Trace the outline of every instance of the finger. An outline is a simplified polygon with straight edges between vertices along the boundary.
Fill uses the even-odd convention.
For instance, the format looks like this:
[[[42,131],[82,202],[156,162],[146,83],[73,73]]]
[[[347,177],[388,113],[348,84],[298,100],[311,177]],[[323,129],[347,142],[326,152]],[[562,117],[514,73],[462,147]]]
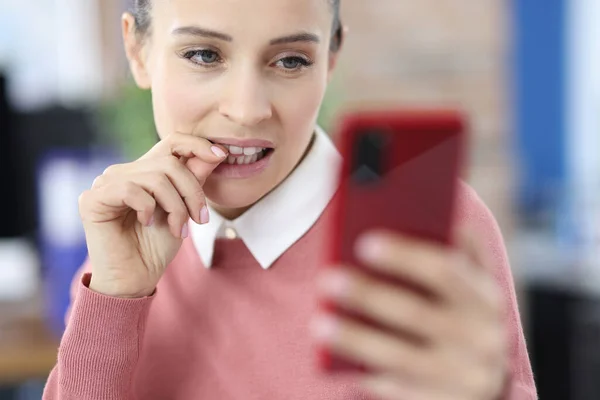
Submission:
[[[158,204],[168,215],[167,222],[174,237],[179,238],[186,238],[188,235],[187,223],[191,216],[182,198],[170,180],[165,174],[159,173],[142,173],[137,175],[130,177],[131,181],[137,184],[150,193],[156,200]]]
[[[430,387],[449,392],[454,391],[468,393],[475,392],[490,384],[489,367],[475,361],[473,357],[467,357],[457,352],[434,346],[422,346],[374,328],[349,319],[330,316],[321,316],[313,323],[313,334],[317,340],[329,347],[333,353],[351,361],[366,365],[370,370],[393,375]]]
[[[461,274],[467,289],[463,293],[469,304],[476,306],[480,305],[479,310],[491,316],[501,315],[503,312],[503,298],[498,285],[493,276],[493,265],[492,258],[487,246],[479,236],[469,227],[462,226],[455,230],[455,241],[459,249],[461,249],[465,259],[458,265],[463,267],[463,274]],[[473,299],[479,299],[482,301],[473,301]]]
[[[505,349],[504,328],[500,318],[484,314],[465,312],[461,309],[446,307],[403,288],[379,281],[361,273],[346,269],[333,268],[326,271],[319,279],[320,290],[343,309],[352,311],[366,317],[382,326],[414,338],[430,345],[456,349],[458,357],[471,355],[478,362],[489,363],[496,360]]]
[[[187,207],[189,214],[194,221],[199,224],[208,222],[205,217],[207,212],[205,195],[201,184],[191,171],[179,160],[172,156],[168,156],[162,163],[161,168],[172,183]]]
[[[120,177],[128,168],[132,164],[115,164],[109,166],[104,170],[102,174],[95,178],[91,185],[91,189],[95,189],[100,188],[109,184],[114,183],[114,176]]]
[[[190,170],[197,180],[203,187],[207,179],[213,171],[218,165],[206,163],[200,159],[196,158],[191,158],[186,162],[185,166]]]
[[[320,278],[319,285],[324,294],[331,298],[344,308],[357,312],[386,327],[413,335],[420,338],[432,341],[442,332],[449,321],[446,321],[448,314],[445,309],[441,309],[440,305],[410,291],[399,287],[370,277],[365,274],[353,271],[347,268],[329,268]]]
[[[311,327],[313,335],[317,341],[323,343],[334,353],[346,359],[368,366],[370,370],[392,372],[409,376],[418,375],[421,370],[425,370],[425,366],[421,365],[423,361],[423,354],[430,357],[432,356],[430,348],[417,346],[380,330],[363,325],[350,319],[328,315],[319,315],[313,322]]]
[[[111,185],[107,185],[102,188],[95,190],[89,190],[80,195],[79,202],[80,211],[84,220],[89,219],[93,222],[104,222],[115,217],[112,215],[115,211],[119,212],[128,208],[134,210],[140,223],[144,225],[150,225],[156,206],[156,201],[151,195],[139,186],[131,182],[116,182]],[[102,205],[106,210],[98,209],[97,204]]]
[[[206,139],[188,134],[176,133],[172,133],[158,143],[143,156],[139,159],[146,159],[172,155],[178,157],[192,158],[195,157],[215,167],[227,157],[227,149],[212,143]]]
[[[376,232],[362,237],[357,243],[356,248],[357,256],[368,266],[379,272],[415,285],[443,300],[452,300],[461,289],[458,285],[463,283],[458,278],[460,271],[453,266],[462,260],[458,252],[438,245],[392,233]]]
[[[458,274],[458,280],[463,283],[460,285],[461,291],[456,293],[456,304],[468,311],[483,322],[500,322],[504,313],[504,298],[498,284],[491,275],[486,271],[479,270],[468,261],[463,264],[458,264],[457,269],[463,269],[462,273]]]
[[[206,201],[201,184],[191,171],[186,166],[187,158],[178,159],[174,156],[165,156],[167,157],[139,160],[133,163],[121,165],[114,165],[106,169],[104,174],[96,178],[92,186],[94,188],[99,188],[106,184],[115,180],[126,180],[133,174],[162,172],[169,178],[188,208],[188,212],[192,219],[197,223],[204,223],[208,222],[206,218],[201,217],[207,215],[209,209],[203,210],[206,206]],[[201,162],[204,166],[208,164]]]
[[[465,397],[454,397],[450,394],[420,385],[414,383],[409,380],[403,379],[397,377],[384,375],[368,375],[361,379],[360,385],[370,394],[379,399],[386,400],[465,400]]]
[[[488,321],[495,321],[502,316],[503,308],[503,298],[498,286],[488,270],[471,266],[473,261],[460,250],[448,248],[438,245],[396,234],[379,232],[364,237],[357,245],[357,252],[367,265],[380,272],[411,283],[431,293],[449,307],[453,308],[456,315],[475,314],[480,318],[484,318]]]

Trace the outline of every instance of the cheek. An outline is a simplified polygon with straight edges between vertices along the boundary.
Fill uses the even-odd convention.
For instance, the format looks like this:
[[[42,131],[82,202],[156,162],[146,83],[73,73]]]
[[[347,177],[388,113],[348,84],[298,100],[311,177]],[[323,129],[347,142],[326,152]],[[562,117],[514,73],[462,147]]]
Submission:
[[[173,132],[192,133],[206,114],[211,110],[215,100],[215,96],[211,94],[211,85],[200,82],[191,75],[178,71],[174,68],[167,65],[158,74],[153,77],[152,91],[154,112],[157,129],[161,137]]]
[[[306,80],[306,82],[297,86],[294,90],[280,92],[275,95],[274,104],[277,104],[277,113],[281,119],[283,130],[286,134],[284,140],[290,144],[289,149],[294,149],[296,153],[305,150],[297,144],[308,141],[312,133],[313,125],[317,119],[320,107],[324,96],[326,85],[326,79],[316,79],[312,78]]]

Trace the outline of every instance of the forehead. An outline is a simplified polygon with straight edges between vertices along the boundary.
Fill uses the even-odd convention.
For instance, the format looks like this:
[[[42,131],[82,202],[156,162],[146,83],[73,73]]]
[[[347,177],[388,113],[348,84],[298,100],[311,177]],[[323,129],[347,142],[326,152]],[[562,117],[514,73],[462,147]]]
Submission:
[[[225,32],[236,38],[254,34],[272,37],[300,30],[313,32],[322,36],[328,33],[332,22],[332,16],[329,0],[154,0],[152,14],[155,27],[159,32],[163,30],[169,32],[178,27],[196,25]]]

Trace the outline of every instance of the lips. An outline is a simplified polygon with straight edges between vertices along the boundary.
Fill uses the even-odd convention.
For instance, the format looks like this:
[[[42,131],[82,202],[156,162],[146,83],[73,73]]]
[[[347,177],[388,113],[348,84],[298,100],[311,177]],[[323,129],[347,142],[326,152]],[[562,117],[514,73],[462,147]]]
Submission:
[[[265,148],[265,149],[251,155],[240,154],[238,155],[229,155],[227,159],[220,164],[213,172],[213,176],[231,179],[249,179],[260,175],[268,166],[275,150],[271,148]],[[247,148],[241,148],[245,150]]]
[[[253,164],[261,160],[269,151],[273,150],[273,144],[268,141],[260,139],[245,139],[245,140],[221,138],[217,138],[213,139],[208,139],[213,143],[218,144],[224,147],[228,150],[229,156],[222,164],[237,165],[246,165]]]

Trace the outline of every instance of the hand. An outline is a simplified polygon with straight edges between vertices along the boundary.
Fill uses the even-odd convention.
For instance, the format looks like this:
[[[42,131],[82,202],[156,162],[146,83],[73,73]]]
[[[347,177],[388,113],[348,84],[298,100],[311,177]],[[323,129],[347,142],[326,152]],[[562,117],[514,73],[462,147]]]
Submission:
[[[333,352],[347,359],[366,364],[373,372],[362,378],[362,387],[379,398],[393,400],[496,400],[501,394],[506,377],[507,365],[507,346],[502,318],[502,299],[484,259],[481,247],[474,244],[474,240],[463,235],[458,251],[391,234],[378,233],[367,237],[358,244],[357,250],[361,260],[375,271],[410,282],[421,290],[414,291],[377,280],[370,275],[345,268],[330,268],[320,281],[323,294],[345,309],[359,313],[390,329],[391,333],[340,317],[322,315],[315,322],[315,337]]]
[[[138,160],[130,163],[111,166],[93,182],[92,189],[83,193],[79,199],[79,210],[83,222],[92,269],[90,289],[103,294],[116,297],[144,297],[152,294],[167,265],[173,260],[183,241],[188,235],[188,222],[190,218],[197,223],[206,223],[209,217],[202,186],[210,173],[226,158],[226,150],[198,137],[176,133],[164,139]]]

